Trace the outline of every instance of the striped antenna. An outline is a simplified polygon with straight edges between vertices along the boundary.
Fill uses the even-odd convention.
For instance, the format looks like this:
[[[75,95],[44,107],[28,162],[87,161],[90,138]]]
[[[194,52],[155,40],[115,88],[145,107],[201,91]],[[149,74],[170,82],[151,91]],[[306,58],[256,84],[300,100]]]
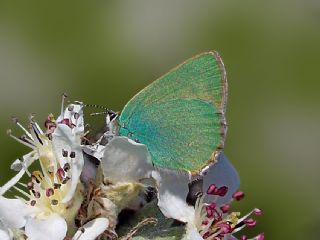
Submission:
[[[114,111],[107,108],[103,106],[95,104],[84,104],[84,107],[88,107],[97,108],[105,110],[106,111],[104,111],[100,113],[92,113],[91,115],[109,114],[113,115],[117,115],[117,112],[114,112]]]
[[[95,104],[84,104],[84,108],[85,107],[97,108],[107,110],[107,108],[103,106]]]
[[[84,107],[96,108],[106,110],[102,112],[98,112],[90,113],[90,116],[105,115],[108,113],[108,109],[105,107],[100,105],[94,104],[84,104]]]

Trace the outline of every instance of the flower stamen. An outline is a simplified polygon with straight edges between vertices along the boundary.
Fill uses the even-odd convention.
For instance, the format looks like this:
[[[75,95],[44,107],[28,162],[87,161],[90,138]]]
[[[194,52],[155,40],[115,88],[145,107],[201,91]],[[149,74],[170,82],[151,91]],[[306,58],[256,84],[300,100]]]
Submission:
[[[224,186],[218,187],[212,183],[207,190],[207,195],[213,195],[216,197],[213,201],[208,203],[204,203],[205,196],[198,198],[195,205],[195,224],[199,232],[203,239],[210,240],[222,240],[227,235],[236,233],[246,226],[249,227],[256,227],[256,220],[248,217],[253,214],[259,217],[262,213],[261,210],[256,208],[249,213],[243,217],[239,219],[241,213],[237,212],[229,212],[230,208],[230,204],[225,204],[220,207],[217,203],[218,198],[226,195],[228,191],[228,187]],[[233,194],[233,200],[239,201],[244,198],[245,194],[240,191]],[[253,239],[262,239],[263,235],[259,235]],[[240,238],[246,240],[246,236]]]

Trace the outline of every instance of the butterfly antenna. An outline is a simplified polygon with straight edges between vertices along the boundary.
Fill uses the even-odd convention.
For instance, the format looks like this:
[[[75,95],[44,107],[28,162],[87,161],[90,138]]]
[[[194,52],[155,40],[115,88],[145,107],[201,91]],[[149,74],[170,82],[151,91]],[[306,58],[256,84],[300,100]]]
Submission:
[[[100,112],[90,113],[90,116],[105,115],[109,112],[105,111],[104,112]]]
[[[103,106],[95,104],[84,104],[84,107],[88,107],[102,109],[106,111],[101,112],[93,113],[89,114],[93,116],[98,115],[107,114],[114,115],[118,115],[118,113],[111,110]]]
[[[104,114],[102,115],[104,115],[108,113],[107,110],[107,108],[103,106],[95,104],[84,104],[84,107],[95,108],[106,110],[102,112],[98,112],[90,113],[90,116],[95,116]]]
[[[102,109],[107,110],[107,108],[103,106],[95,104],[84,104],[84,107],[88,107]]]

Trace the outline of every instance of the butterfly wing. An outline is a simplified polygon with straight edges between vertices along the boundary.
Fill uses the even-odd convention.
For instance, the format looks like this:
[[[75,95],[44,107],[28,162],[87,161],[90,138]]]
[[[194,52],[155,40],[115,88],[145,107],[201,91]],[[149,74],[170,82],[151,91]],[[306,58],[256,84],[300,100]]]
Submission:
[[[151,155],[154,165],[163,168],[175,170],[184,170],[196,173],[200,171],[216,158],[217,154],[221,151],[225,139],[226,127],[224,114],[225,110],[227,94],[227,87],[225,71],[220,56],[215,52],[207,52],[199,55],[188,60],[151,84],[140,92],[127,103],[122,112],[119,118],[119,135],[138,141],[146,145]]]

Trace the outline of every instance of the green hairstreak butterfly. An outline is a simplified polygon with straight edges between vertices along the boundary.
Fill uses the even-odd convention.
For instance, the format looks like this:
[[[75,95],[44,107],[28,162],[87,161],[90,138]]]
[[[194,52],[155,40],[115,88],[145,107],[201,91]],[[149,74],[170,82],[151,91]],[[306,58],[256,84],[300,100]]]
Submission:
[[[138,142],[146,145],[151,156],[153,164],[157,167],[173,170],[179,170],[188,171],[194,174],[198,174],[209,165],[214,162],[223,147],[226,133],[225,111],[227,98],[227,84],[225,68],[221,59],[217,52],[206,52],[192,58],[179,65],[152,83],[137,94],[127,103],[117,120],[118,122],[118,134],[129,138]]]

